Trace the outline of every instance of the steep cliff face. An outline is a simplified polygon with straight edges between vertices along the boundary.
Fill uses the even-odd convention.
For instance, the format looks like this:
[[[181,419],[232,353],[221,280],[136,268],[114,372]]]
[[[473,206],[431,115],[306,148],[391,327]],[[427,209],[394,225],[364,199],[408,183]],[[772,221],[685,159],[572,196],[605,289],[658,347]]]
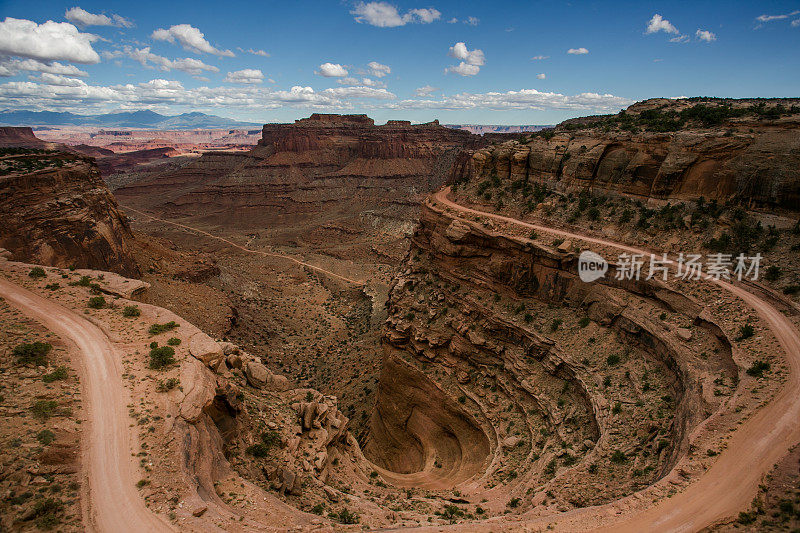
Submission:
[[[563,192],[585,190],[605,191],[656,200],[695,200],[701,196],[724,203],[729,200],[754,208],[780,209],[796,211],[800,208],[800,108],[772,103],[762,107],[749,101],[713,102],[700,103],[658,100],[636,104],[621,114],[608,117],[590,117],[568,121],[549,131],[537,133],[524,142],[509,142],[477,151],[471,159],[460,162],[454,176],[455,181],[489,179],[494,177],[529,180]]]
[[[465,494],[504,501],[519,496],[522,509],[549,499],[579,507],[615,499],[662,477],[689,448],[688,434],[732,392],[737,373],[729,342],[696,302],[655,281],[583,283],[577,276],[577,258],[569,245],[557,249],[538,240],[496,231],[491,224],[462,219],[430,198],[425,204],[409,255],[390,293],[384,337],[384,366],[370,432],[362,444],[366,456],[382,468],[381,475],[397,484],[435,488],[456,487]],[[677,331],[690,323],[692,344]]]
[[[0,246],[11,251],[16,259],[59,267],[72,266],[113,271],[128,276],[135,276],[140,273],[129,251],[128,241],[132,236],[127,220],[101,178],[94,160],[60,152],[44,152],[18,151],[0,158],[0,216],[4,221],[0,228]]]
[[[157,196],[159,204],[153,205],[180,215],[225,216],[227,222],[260,222],[288,214],[314,214],[324,210],[346,210],[355,205],[361,210],[394,204],[411,205],[421,201],[424,194],[439,187],[448,179],[451,166],[457,155],[465,149],[478,147],[484,141],[468,132],[449,129],[435,123],[415,125],[402,121],[392,121],[379,127],[365,115],[315,115],[292,124],[266,124],[258,145],[246,154],[205,154],[198,161],[175,172],[156,176],[116,190],[121,198],[139,203],[151,202],[153,191],[163,192],[166,196]]]
[[[37,138],[30,127],[0,127],[0,147],[19,147],[43,149],[48,147],[48,145],[53,145],[53,143],[48,143]]]

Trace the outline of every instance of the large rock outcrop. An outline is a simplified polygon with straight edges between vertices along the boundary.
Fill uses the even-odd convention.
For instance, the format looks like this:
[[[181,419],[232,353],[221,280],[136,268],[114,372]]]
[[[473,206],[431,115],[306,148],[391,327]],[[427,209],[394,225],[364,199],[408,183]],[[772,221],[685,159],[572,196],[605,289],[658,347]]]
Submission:
[[[534,135],[524,142],[512,141],[478,151],[458,161],[454,173],[454,181],[488,179],[495,177],[530,180],[563,192],[587,189],[629,195],[645,199],[666,200],[695,200],[701,196],[721,202],[732,200],[752,208],[782,209],[796,211],[800,208],[800,109],[785,102],[761,104],[753,101],[707,101],[657,99],[636,104],[621,114],[604,117],[590,117],[570,120],[549,131]]]
[[[4,223],[0,227],[0,246],[12,252],[15,259],[61,267],[72,266],[112,271],[128,276],[138,276],[139,270],[129,250],[128,241],[132,236],[127,220],[103,181],[93,159],[60,152],[26,152],[4,155],[0,161],[0,215]]]
[[[226,223],[260,223],[285,215],[310,215],[326,210],[345,210],[355,204],[359,211],[389,205],[416,205],[427,193],[440,187],[448,178],[453,162],[464,149],[480,147],[484,142],[479,136],[441,126],[436,122],[418,125],[405,121],[391,121],[378,127],[365,115],[331,115],[315,114],[292,124],[265,124],[259,144],[247,153],[207,153],[196,161],[176,171],[147,178],[116,190],[116,194],[122,199],[180,215],[200,215],[211,218],[224,216]]]

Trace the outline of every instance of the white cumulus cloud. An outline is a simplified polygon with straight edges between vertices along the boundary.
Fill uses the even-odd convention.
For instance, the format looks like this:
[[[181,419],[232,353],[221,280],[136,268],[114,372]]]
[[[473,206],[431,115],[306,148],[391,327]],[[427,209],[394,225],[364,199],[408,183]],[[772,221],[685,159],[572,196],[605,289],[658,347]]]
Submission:
[[[426,97],[430,96],[433,92],[439,91],[439,88],[428,85],[418,88],[414,91],[416,95],[422,97]]]
[[[22,60],[18,59],[0,58],[0,76],[12,76],[17,74],[22,71],[46,73],[58,75],[86,77],[89,74],[73,65],[67,65],[55,61],[49,62],[44,62],[32,59],[26,59]]]
[[[79,79],[50,73],[41,73],[38,77],[30,76],[29,79],[43,83],[48,85],[52,85],[68,87],[86,87],[87,85],[84,81]]]
[[[184,49],[198,53],[206,53],[223,57],[233,57],[236,55],[230,50],[221,50],[214,47],[205,39],[204,35],[199,29],[187,24],[172,25],[169,29],[157,29],[152,33],[151,38],[157,40],[180,44]]]
[[[584,55],[589,53],[589,50],[583,47],[579,47],[581,48],[571,48],[567,50],[567,54],[578,55]]]
[[[262,82],[265,76],[260,69],[244,69],[238,71],[228,72],[224,80],[224,81],[229,83],[250,84],[257,84]]]
[[[696,32],[696,37],[701,40],[707,42],[711,42],[717,39],[716,35],[712,31],[698,29]]]
[[[369,78],[365,77],[366,78],[362,78],[362,85],[369,87],[380,88],[385,88],[386,84],[383,82],[379,80],[373,80]]]
[[[437,10],[432,8],[422,8],[412,9],[403,14],[398,11],[397,7],[386,2],[368,2],[370,3],[359,2],[350,13],[355,15],[355,20],[360,23],[364,23],[378,27],[394,27],[403,26],[410,23],[430,24],[441,17],[441,13]]]
[[[385,76],[391,73],[391,68],[375,61],[371,61],[368,65],[370,72],[372,76],[380,78]]]
[[[193,58],[182,58],[171,60],[165,57],[155,54],[150,51],[150,47],[146,47],[141,49],[135,49],[131,47],[125,47],[125,54],[132,59],[139,62],[142,66],[156,68],[163,71],[178,70],[192,75],[199,76],[203,71],[214,72],[219,72],[218,68],[214,66],[206,64],[200,60]]]
[[[242,47],[237,47],[238,50],[243,53],[248,53],[259,56],[264,57],[270,57],[269,53],[261,49],[255,49],[251,48],[247,49],[243,49]]]
[[[347,69],[341,65],[327,62],[320,65],[316,73],[324,77],[346,77],[348,73]]]
[[[430,94],[437,90],[431,86],[420,87],[417,97],[399,101],[395,95],[385,89],[362,86],[341,87],[317,91],[311,87],[294,86],[289,90],[278,91],[258,85],[185,88],[180,82],[161,79],[155,79],[144,83],[103,86],[88,85],[80,81],[47,77],[48,83],[10,82],[0,84],[0,108],[67,110],[78,112],[107,112],[111,110],[152,108],[213,109],[211,108],[258,110],[292,107],[300,109],[331,110],[381,109],[394,111],[416,109],[455,110],[483,109],[498,110],[527,110],[566,109],[587,113],[614,112],[631,104],[630,100],[610,94],[587,92],[571,95],[526,89],[505,92],[463,93],[435,98]]]
[[[476,65],[472,65],[462,62],[457,65],[453,65],[446,68],[444,72],[458,74],[462,76],[473,76],[478,74],[480,70],[480,67]]]
[[[66,11],[64,16],[69,21],[82,27],[89,26],[113,26],[129,28],[133,27],[133,23],[129,20],[117,14],[112,14],[110,17],[104,14],[94,14],[76,6]]]
[[[99,38],[95,35],[80,32],[75,26],[69,23],[58,23],[51,21],[40,24],[29,20],[7,17],[0,25],[0,54],[24,57],[44,61],[61,60],[79,63],[92,64],[100,62],[100,57],[92,47],[92,43]]]
[[[539,73],[541,74],[537,74],[536,78],[541,80],[546,79],[546,74],[544,73]]]
[[[542,55],[538,55],[533,57],[532,56],[531,60],[537,61],[549,59],[550,56]]]
[[[652,18],[648,22],[645,33],[649,34],[661,32],[665,32],[671,34],[678,34],[679,30],[669,21],[665,19],[659,14],[654,14]]]
[[[469,50],[464,42],[456,42],[449,50],[448,55],[462,61],[457,65],[448,67],[445,72],[450,72],[465,76],[472,76],[478,74],[481,66],[485,65],[485,57],[483,51],[479,49]]]

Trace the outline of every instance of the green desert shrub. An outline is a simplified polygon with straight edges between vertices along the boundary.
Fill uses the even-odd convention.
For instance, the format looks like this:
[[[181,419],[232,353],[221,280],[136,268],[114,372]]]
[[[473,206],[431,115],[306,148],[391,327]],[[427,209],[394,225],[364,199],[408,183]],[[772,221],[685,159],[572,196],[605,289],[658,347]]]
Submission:
[[[52,529],[56,526],[61,523],[61,516],[64,512],[64,505],[62,501],[52,498],[47,498],[36,503],[29,516],[34,519],[36,525],[39,529],[48,530]]]
[[[149,366],[151,369],[160,370],[176,362],[174,357],[175,353],[174,348],[167,346],[159,347],[157,346],[150,349],[150,361]]]
[[[46,273],[44,269],[41,267],[33,267],[29,272],[28,274],[30,278],[37,279],[46,277]]]
[[[163,324],[156,323],[151,325],[148,331],[150,335],[157,335],[174,329],[180,326],[176,321],[171,321]]]
[[[59,380],[63,380],[67,379],[68,375],[68,371],[67,367],[63,366],[58,366],[53,372],[43,375],[42,380],[46,383],[50,383]]]
[[[355,524],[359,523],[360,519],[359,515],[357,513],[350,511],[346,508],[344,508],[337,513],[336,514],[336,518],[340,523],[345,524]]]
[[[762,360],[757,360],[746,370],[747,374],[754,377],[763,377],[763,374],[771,369],[770,363]]]
[[[38,342],[17,345],[13,350],[13,354],[17,359],[20,364],[33,364],[39,366],[45,365],[47,360],[46,357],[53,347],[50,343]]]
[[[104,296],[96,296],[89,299],[87,306],[93,309],[101,309],[106,307],[106,302]]]
[[[124,306],[123,312],[123,316],[128,318],[132,318],[139,317],[141,314],[139,307],[134,305]]]
[[[170,346],[177,346],[181,344],[181,340],[180,338],[172,337],[169,340],[168,338],[167,344]]]
[[[740,327],[738,340],[744,340],[753,337],[755,333],[754,327],[749,322],[744,325]]]
[[[172,377],[168,379],[159,381],[156,388],[157,392],[164,393],[169,391],[177,387],[180,383],[180,379]]]
[[[280,443],[280,434],[276,431],[269,431],[261,433],[261,442],[255,444],[250,446],[245,451],[252,456],[260,458],[268,456],[271,449]]]
[[[619,450],[615,450],[611,456],[610,460],[614,463],[619,464],[624,463],[627,459],[627,457],[625,453]]]
[[[46,446],[53,442],[55,439],[55,435],[52,431],[48,429],[44,429],[37,433],[36,438],[39,443]]]
[[[31,411],[35,418],[45,420],[49,418],[55,414],[58,408],[58,403],[53,400],[39,400],[31,407]]]

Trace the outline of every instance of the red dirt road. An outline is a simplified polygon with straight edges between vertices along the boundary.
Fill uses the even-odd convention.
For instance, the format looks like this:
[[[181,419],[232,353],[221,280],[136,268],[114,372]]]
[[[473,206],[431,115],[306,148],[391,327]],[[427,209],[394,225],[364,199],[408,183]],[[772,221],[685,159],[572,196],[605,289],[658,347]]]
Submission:
[[[0,295],[10,304],[37,321],[62,338],[70,340],[81,353],[81,380],[82,396],[90,426],[84,434],[82,465],[89,482],[88,498],[84,505],[88,505],[89,524],[85,524],[89,530],[105,532],[150,532],[173,531],[172,527],[148,509],[135,486],[139,477],[131,460],[131,436],[126,405],[131,402],[121,376],[121,355],[116,352],[104,332],[85,318],[47,299],[41,297],[0,277]]]

